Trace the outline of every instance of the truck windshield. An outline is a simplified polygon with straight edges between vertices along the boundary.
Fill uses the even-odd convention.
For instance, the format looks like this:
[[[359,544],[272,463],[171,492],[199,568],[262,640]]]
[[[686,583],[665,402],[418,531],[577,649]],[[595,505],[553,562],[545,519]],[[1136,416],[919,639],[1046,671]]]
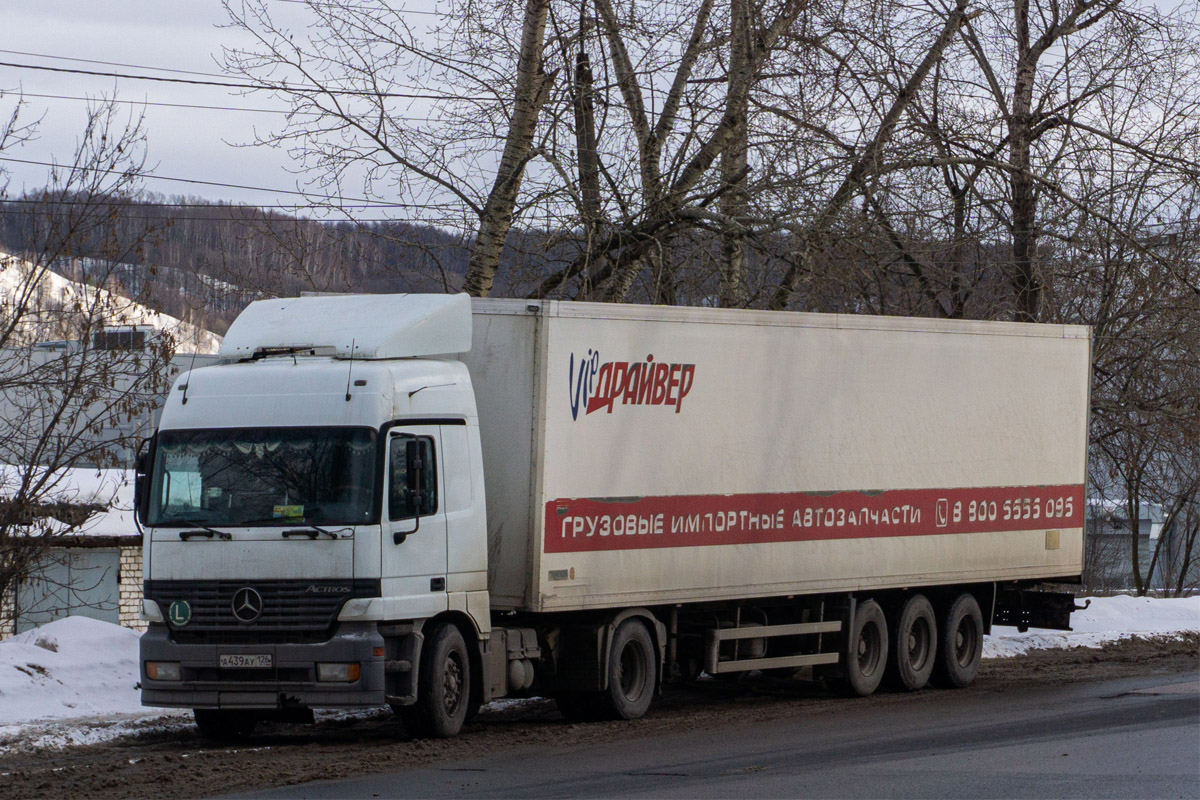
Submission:
[[[376,431],[362,428],[267,428],[263,429],[163,430],[158,437],[149,512],[150,525],[220,525],[369,524],[375,520]]]

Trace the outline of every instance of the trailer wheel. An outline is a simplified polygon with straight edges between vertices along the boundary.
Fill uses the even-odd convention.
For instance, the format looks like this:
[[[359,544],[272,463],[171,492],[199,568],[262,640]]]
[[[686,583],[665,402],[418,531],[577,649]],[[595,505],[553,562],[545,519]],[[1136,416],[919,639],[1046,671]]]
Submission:
[[[848,645],[844,655],[843,675],[840,688],[847,696],[869,696],[879,687],[886,669],[888,652],[888,634],[885,616],[879,604],[873,600],[868,600],[858,605],[848,636]]]
[[[655,649],[649,633],[641,621],[632,618],[626,620],[618,627],[611,643],[609,654],[609,678],[607,690],[601,693],[605,714],[608,718],[629,720],[642,717],[648,709],[655,691],[657,675],[655,660]]]
[[[937,683],[948,688],[964,688],[974,680],[981,658],[984,634],[982,615],[977,601],[971,593],[961,593],[950,605],[941,621],[937,658],[935,663],[934,678]]]
[[[932,605],[923,594],[915,594],[908,598],[894,619],[888,635],[893,649],[888,671],[888,683],[901,691],[915,691],[926,685],[934,669],[938,647],[936,618]]]
[[[238,742],[247,740],[258,724],[258,717],[251,712],[235,710],[203,709],[194,709],[194,718],[200,733],[206,738],[216,742]]]
[[[470,662],[465,642],[459,629],[451,624],[442,624],[435,629],[425,644],[418,681],[418,702],[414,705],[401,708],[401,712],[405,727],[415,738],[450,738],[461,730],[469,710],[471,689]]]

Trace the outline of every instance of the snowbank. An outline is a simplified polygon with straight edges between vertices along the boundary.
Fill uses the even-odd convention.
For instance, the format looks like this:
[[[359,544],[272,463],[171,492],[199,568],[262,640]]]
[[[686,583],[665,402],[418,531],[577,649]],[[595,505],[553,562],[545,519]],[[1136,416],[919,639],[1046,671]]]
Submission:
[[[20,634],[0,643],[0,734],[7,733],[5,727],[39,720],[104,714],[141,712],[138,693],[133,689],[138,680],[138,633],[113,624],[85,617],[72,616]]]
[[[96,742],[138,731],[180,728],[190,724],[190,713],[141,708],[138,689],[138,634],[115,625],[83,617],[68,617],[0,642],[0,752],[19,745],[23,748]],[[1036,648],[1092,647],[1134,635],[1167,635],[1200,630],[1200,597],[1178,599],[1118,597],[1092,599],[1091,608],[1073,615],[1074,632],[1031,631],[1023,634],[999,625],[985,643],[984,657],[1008,657]]]

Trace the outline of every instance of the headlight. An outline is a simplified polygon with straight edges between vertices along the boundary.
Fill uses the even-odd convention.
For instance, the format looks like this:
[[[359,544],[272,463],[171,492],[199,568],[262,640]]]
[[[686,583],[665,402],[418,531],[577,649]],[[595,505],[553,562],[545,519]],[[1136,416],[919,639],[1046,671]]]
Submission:
[[[317,663],[317,679],[321,682],[353,682],[358,680],[360,676],[360,665],[356,663]]]
[[[350,620],[364,618],[370,613],[372,606],[372,602],[370,598],[357,598],[346,601],[338,617],[339,620]]]
[[[140,617],[143,621],[158,623],[165,622],[160,608],[156,601],[148,599],[143,599]]]
[[[149,680],[170,681],[181,681],[181,670],[179,662],[161,662],[147,661],[145,665],[146,674]]]

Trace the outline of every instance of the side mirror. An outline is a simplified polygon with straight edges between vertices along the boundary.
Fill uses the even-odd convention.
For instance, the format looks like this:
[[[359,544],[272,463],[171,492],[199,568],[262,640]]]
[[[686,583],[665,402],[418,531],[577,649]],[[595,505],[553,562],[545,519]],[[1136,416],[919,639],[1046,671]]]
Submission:
[[[422,457],[422,441],[415,439],[408,439],[406,443],[406,469],[409,510],[418,520],[425,504],[426,494],[425,467]]]
[[[421,453],[421,441],[416,439],[408,439],[405,443],[405,476],[406,482],[405,515],[411,514],[414,520],[414,528],[410,531],[393,531],[393,543],[398,545],[404,542],[408,536],[419,531],[421,514],[425,503],[426,493],[425,468]]]
[[[150,482],[154,439],[152,438],[143,439],[139,446],[135,461],[134,498],[134,508],[136,520],[144,524],[148,516],[150,492]]]

